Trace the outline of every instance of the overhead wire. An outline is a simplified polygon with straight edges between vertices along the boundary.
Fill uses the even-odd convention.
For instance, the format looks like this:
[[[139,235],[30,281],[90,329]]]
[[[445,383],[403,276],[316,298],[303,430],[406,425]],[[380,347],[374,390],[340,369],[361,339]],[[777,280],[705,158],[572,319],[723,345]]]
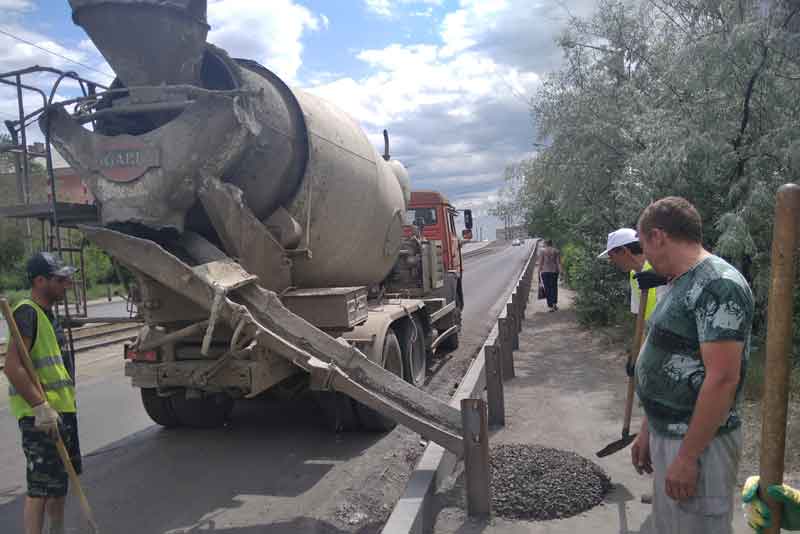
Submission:
[[[67,61],[83,67],[87,69],[100,74],[110,79],[114,79],[114,76],[88,65],[38,45],[35,43],[0,28],[0,33],[18,41],[38,49],[42,51]]]

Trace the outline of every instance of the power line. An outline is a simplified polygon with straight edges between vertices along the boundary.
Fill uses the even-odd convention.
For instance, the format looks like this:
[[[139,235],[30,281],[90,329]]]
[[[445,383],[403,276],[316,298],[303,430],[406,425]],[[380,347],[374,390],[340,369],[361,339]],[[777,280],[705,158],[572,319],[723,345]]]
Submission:
[[[100,70],[80,62],[36,44],[0,28],[0,33],[28,45],[72,63],[79,65],[87,69],[100,74],[112,80],[114,77]]]

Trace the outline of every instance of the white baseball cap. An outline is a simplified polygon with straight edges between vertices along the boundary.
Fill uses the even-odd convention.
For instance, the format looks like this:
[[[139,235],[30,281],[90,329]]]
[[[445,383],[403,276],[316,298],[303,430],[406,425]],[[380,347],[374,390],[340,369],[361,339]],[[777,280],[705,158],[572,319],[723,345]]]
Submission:
[[[602,253],[598,255],[598,258],[602,258],[607,257],[609,252],[614,249],[631,243],[638,242],[639,240],[636,230],[629,228],[622,228],[608,234],[607,247]]]

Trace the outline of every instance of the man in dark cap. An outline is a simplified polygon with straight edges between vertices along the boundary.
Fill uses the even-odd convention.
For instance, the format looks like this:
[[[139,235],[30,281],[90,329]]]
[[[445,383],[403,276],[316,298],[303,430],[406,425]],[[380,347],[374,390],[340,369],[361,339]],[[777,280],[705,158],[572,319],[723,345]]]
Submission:
[[[77,472],[81,473],[81,457],[79,447],[73,371],[74,367],[66,364],[61,348],[63,340],[52,309],[54,304],[63,300],[66,292],[73,285],[72,276],[77,270],[65,264],[51,252],[36,253],[27,263],[27,272],[31,287],[31,298],[20,301],[14,308],[14,317],[45,393],[44,399],[23,366],[20,350],[13,341],[9,343],[4,371],[9,381],[9,401],[11,413],[17,417],[22,436],[22,446],[27,462],[27,481],[28,489],[24,510],[25,534],[62,534],[64,530],[64,503],[68,485],[68,477],[56,450],[55,437],[60,433]]]

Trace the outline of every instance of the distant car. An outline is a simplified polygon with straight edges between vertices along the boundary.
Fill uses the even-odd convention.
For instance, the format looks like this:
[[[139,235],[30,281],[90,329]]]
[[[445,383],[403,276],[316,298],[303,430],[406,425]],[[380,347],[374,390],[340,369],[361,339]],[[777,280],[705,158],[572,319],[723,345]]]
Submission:
[[[521,246],[522,244],[521,240],[519,239],[514,239],[512,242],[512,246]]]

